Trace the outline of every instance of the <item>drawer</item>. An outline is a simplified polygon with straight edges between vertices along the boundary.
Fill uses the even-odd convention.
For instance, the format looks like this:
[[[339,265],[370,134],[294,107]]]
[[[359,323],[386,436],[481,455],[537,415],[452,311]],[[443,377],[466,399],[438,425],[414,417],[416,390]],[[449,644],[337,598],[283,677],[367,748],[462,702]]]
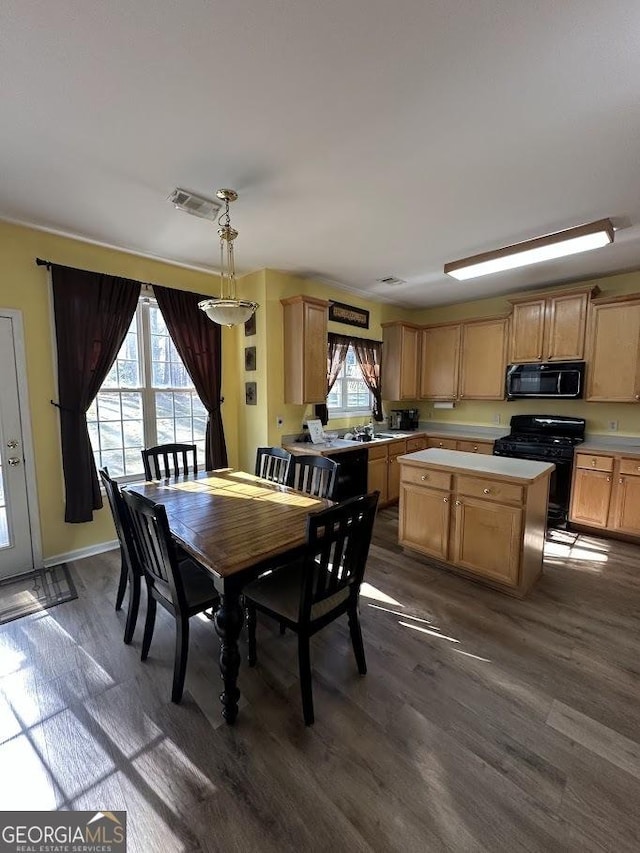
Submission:
[[[389,457],[393,456],[402,455],[407,452],[407,442],[404,440],[400,440],[391,442],[387,447]]]
[[[407,439],[407,453],[414,452],[426,449],[427,445],[427,441],[425,437],[415,437],[417,438]]]
[[[640,476],[640,458],[636,458],[622,457],[620,460],[620,465],[619,472],[620,474]]]
[[[451,474],[446,472],[427,469],[420,467],[408,466],[406,464],[402,466],[401,475],[402,482],[423,485],[438,489],[450,490],[451,484]]]
[[[457,441],[453,439],[449,439],[434,437],[427,438],[428,448],[438,448],[452,450],[457,450]]]
[[[577,453],[576,458],[576,466],[579,468],[586,468],[599,471],[612,472],[614,459],[612,457],[606,456],[593,455],[582,453]]]
[[[475,477],[459,476],[458,475],[456,489],[457,494],[474,497],[485,498],[494,501],[513,503],[522,503],[524,498],[524,488],[520,485]]]
[[[488,455],[492,455],[493,451],[493,442],[488,442],[478,441],[474,442],[470,441],[457,441],[457,450],[464,452],[477,453]]]
[[[369,447],[368,452],[368,460],[370,461],[378,459],[384,459],[388,458],[388,445],[377,445]]]

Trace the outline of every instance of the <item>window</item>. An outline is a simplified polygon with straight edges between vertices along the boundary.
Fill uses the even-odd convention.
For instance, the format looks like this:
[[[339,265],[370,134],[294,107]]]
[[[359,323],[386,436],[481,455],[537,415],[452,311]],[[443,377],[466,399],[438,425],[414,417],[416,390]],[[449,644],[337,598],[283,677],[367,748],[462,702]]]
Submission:
[[[353,347],[349,345],[346,357],[336,381],[327,398],[327,407],[330,415],[334,416],[347,415],[371,414],[373,403],[372,396],[363,378]]]
[[[144,473],[141,450],[145,447],[174,442],[194,443],[198,448],[199,459],[204,462],[205,435],[207,414],[169,335],[161,313],[154,300],[142,297],[124,342],[111,370],[87,413],[88,428],[97,467],[107,466],[111,476],[135,478]]]

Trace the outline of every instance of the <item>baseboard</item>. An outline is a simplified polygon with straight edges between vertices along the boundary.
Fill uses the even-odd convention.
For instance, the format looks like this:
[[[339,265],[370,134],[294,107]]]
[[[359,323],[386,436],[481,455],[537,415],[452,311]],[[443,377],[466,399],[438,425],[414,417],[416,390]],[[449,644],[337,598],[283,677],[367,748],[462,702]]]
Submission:
[[[119,548],[119,541],[116,539],[57,555],[45,558],[42,565],[46,568],[66,562],[82,559],[88,557],[97,555],[114,549]]]

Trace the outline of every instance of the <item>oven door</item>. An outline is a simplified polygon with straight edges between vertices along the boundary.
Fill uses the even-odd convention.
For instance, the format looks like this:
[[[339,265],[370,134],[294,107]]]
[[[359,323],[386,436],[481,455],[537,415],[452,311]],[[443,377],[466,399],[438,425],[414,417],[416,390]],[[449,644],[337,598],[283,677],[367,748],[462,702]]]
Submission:
[[[559,459],[551,459],[542,455],[537,455],[533,453],[520,453],[516,451],[510,451],[506,453],[495,452],[499,448],[495,448],[494,455],[498,455],[537,461],[554,464],[555,468],[550,477],[550,484],[548,514],[548,526],[557,526],[565,523],[567,519],[570,501],[570,492],[572,477],[573,460]]]

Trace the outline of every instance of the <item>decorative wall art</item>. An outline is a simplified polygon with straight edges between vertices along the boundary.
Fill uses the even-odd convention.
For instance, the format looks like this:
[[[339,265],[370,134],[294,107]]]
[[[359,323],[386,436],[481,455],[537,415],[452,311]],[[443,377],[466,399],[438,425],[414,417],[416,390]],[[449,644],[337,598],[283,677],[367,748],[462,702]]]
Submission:
[[[251,336],[256,334],[256,317],[255,313],[244,323],[245,331],[245,336]]]
[[[257,405],[257,382],[245,382],[245,397],[246,405]]]
[[[369,311],[338,302],[331,302],[329,306],[328,320],[367,329],[369,328]]]
[[[245,347],[245,371],[254,371],[257,369],[256,364],[256,346],[250,347]]]

